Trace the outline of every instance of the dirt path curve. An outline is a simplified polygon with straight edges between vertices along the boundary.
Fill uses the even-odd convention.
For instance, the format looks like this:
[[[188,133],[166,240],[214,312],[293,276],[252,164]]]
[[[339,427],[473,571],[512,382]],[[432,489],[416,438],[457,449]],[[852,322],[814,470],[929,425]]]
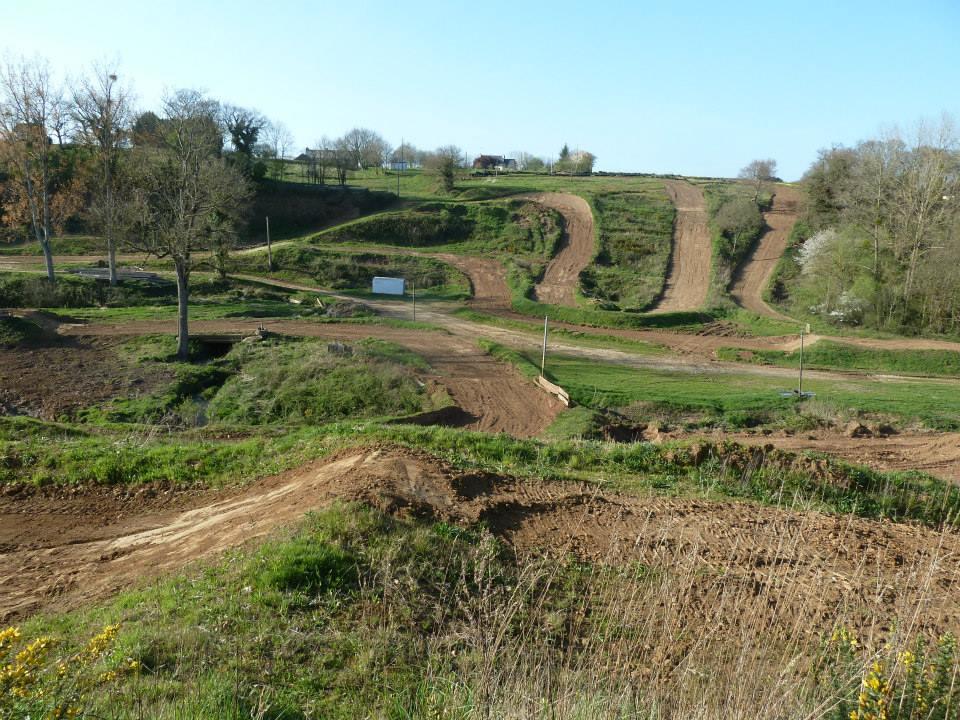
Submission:
[[[292,471],[258,481],[245,488],[193,497],[185,508],[157,508],[149,499],[126,502],[93,494],[38,499],[36,491],[0,498],[0,619],[7,621],[42,609],[57,610],[75,607],[253,541],[335,501],[359,502],[392,514],[431,517],[461,524],[483,523],[522,555],[544,552],[615,563],[641,563],[670,584],[656,583],[656,596],[678,627],[708,624],[718,633],[737,634],[760,626],[777,635],[815,637],[840,620],[868,626],[919,617],[941,631],[960,629],[960,538],[955,533],[814,512],[795,512],[761,505],[680,498],[640,497],[603,491],[594,486],[458,471],[429,456],[389,447],[352,449]]]
[[[367,325],[323,324],[307,321],[237,320],[192,321],[192,334],[252,334],[261,326],[269,331],[286,335],[352,341],[373,337],[396,342],[423,356],[434,370],[430,378],[445,388],[457,406],[466,412],[462,427],[493,433],[502,432],[521,438],[537,436],[548,427],[563,407],[560,402],[519,374],[516,369],[487,355],[476,343],[476,335],[456,335],[444,332]],[[111,337],[175,332],[174,321],[147,321],[112,324],[64,325],[59,328],[62,335],[99,336]]]
[[[571,307],[576,305],[575,294],[581,272],[590,262],[595,254],[594,223],[592,212],[587,201],[576,195],[564,193],[538,193],[524,197],[557,211],[564,217],[564,229],[559,248],[556,254],[547,265],[542,281],[535,286],[535,298],[540,302]]]
[[[731,287],[731,296],[742,307],[758,314],[786,321],[793,320],[773,309],[763,300],[763,293],[770,281],[780,259],[785,252],[789,235],[798,218],[801,195],[799,191],[786,185],[776,185],[771,210],[763,214],[764,220],[768,228],[751,254],[738,271]]]
[[[667,278],[662,295],[653,312],[670,312],[691,311],[699,309],[704,305],[709,289],[712,251],[705,199],[700,188],[683,181],[665,181],[665,190],[676,208],[673,242]]]

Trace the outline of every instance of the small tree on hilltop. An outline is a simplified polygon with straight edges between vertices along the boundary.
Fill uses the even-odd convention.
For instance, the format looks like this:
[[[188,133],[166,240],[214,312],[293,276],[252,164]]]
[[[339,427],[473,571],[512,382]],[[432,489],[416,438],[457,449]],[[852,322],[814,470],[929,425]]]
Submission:
[[[755,191],[754,198],[754,202],[757,202],[762,191],[764,183],[775,180],[777,166],[777,162],[773,159],[759,159],[752,161],[740,171],[739,177],[750,182],[753,186]]]
[[[450,145],[438,148],[429,158],[427,165],[428,169],[437,174],[441,181],[441,185],[445,192],[452,192],[455,186],[456,170],[460,164],[463,152],[456,146]]]
[[[193,267],[193,252],[212,248],[222,253],[225,239],[231,237],[239,223],[250,193],[246,180],[237,169],[226,164],[221,156],[223,134],[217,103],[189,90],[179,91],[165,99],[160,148],[144,150],[138,160],[137,194],[136,205],[138,218],[137,233],[129,242],[134,248],[161,258],[170,258],[176,271],[178,296],[178,358],[188,359],[188,327],[189,278]]]

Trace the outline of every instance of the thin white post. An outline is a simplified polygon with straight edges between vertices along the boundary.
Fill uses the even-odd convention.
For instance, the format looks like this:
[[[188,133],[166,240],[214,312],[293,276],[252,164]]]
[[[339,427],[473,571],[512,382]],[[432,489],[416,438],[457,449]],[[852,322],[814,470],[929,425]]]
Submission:
[[[799,370],[799,379],[798,394],[802,399],[803,395],[802,383],[803,377],[803,363],[804,341],[804,330],[801,328],[800,339],[800,347]]]
[[[413,308],[413,321],[416,322],[416,298],[415,285],[415,281],[411,281],[412,292]]]

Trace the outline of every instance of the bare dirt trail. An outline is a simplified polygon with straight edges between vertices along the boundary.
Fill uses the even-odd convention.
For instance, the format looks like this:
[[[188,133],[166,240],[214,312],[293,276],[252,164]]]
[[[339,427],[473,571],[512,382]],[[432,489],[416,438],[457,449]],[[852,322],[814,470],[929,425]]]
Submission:
[[[516,437],[535,437],[544,431],[563,408],[561,403],[519,374],[516,369],[489,356],[477,345],[475,336],[459,336],[443,332],[357,324],[324,324],[307,321],[235,320],[211,320],[190,323],[193,334],[229,334],[252,335],[261,327],[278,334],[348,341],[373,337],[396,342],[423,356],[432,368],[431,378],[444,387],[453,400],[467,415],[463,427],[488,432],[504,432]],[[116,324],[62,325],[59,332],[64,336],[115,337],[175,332],[175,322],[146,320]]]
[[[786,185],[776,185],[771,210],[763,214],[764,220],[768,228],[751,254],[738,271],[730,290],[732,298],[744,308],[761,315],[787,321],[793,320],[778,312],[769,306],[763,298],[763,294],[770,281],[778,263],[785,251],[790,233],[798,218],[801,195],[799,191]]]
[[[683,181],[665,181],[665,190],[676,208],[673,243],[667,277],[662,295],[653,313],[691,311],[702,308],[706,300],[709,288],[712,250],[705,199],[700,188]]]
[[[521,555],[544,553],[614,563],[641,563],[675,584],[657,590],[676,594],[667,605],[684,626],[713,616],[721,620],[714,632],[739,632],[736,618],[744,617],[777,633],[816,636],[842,617],[848,622],[870,626],[917,614],[940,631],[960,629],[960,538],[954,532],[812,512],[796,512],[746,503],[623,495],[590,486],[458,471],[429,456],[393,448],[352,449],[239,490],[188,497],[184,507],[144,504],[139,513],[124,501],[88,495],[39,499],[31,492],[0,498],[0,619],[10,620],[42,609],[59,610],[75,607],[255,540],[335,501],[360,502],[391,514],[429,518],[464,524],[482,522]]]
[[[539,193],[525,197],[559,212],[564,217],[564,230],[558,251],[546,267],[543,278],[535,287],[535,297],[539,302],[572,307],[576,306],[575,295],[581,271],[587,267],[595,254],[594,223],[592,212],[588,202],[579,196],[565,193]]]

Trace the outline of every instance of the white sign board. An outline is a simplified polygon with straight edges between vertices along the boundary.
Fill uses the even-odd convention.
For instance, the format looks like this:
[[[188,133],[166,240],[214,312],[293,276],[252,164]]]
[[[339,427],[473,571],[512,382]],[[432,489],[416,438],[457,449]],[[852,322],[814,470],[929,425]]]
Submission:
[[[405,282],[403,278],[377,277],[373,278],[372,292],[381,294],[404,295]]]

